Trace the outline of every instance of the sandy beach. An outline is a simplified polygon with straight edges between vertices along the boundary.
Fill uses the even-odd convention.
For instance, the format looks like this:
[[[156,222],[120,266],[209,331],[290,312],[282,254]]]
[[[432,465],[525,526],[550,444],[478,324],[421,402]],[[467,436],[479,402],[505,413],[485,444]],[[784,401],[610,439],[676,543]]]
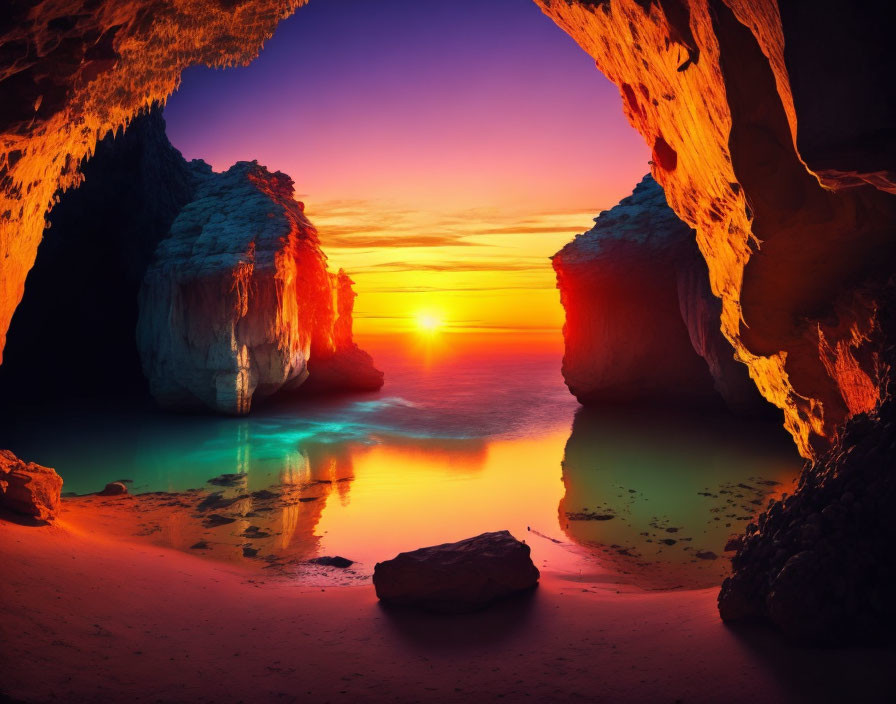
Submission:
[[[777,636],[761,630],[734,631],[720,623],[716,609],[716,589],[667,592],[621,591],[608,582],[575,581],[544,573],[537,592],[478,613],[450,617],[381,608],[371,585],[315,588],[282,577],[264,578],[231,564],[211,562],[189,554],[111,537],[63,520],[52,526],[28,526],[0,520],[0,559],[4,565],[0,691],[8,702],[260,702],[264,701],[371,702],[589,701],[598,702],[723,702],[872,701],[892,682],[896,653],[804,649],[783,644]]]

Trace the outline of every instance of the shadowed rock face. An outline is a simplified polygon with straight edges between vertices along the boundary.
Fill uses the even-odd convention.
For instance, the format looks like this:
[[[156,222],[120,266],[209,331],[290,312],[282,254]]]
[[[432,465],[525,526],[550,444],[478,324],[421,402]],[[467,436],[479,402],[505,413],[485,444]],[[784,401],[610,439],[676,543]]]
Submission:
[[[187,163],[167,139],[161,108],[157,107],[133,120],[127,130],[101,140],[92,159],[84,166],[85,184],[63,193],[50,215],[50,223],[39,248],[36,268],[29,274],[25,295],[12,321],[4,362],[0,367],[0,387],[6,399],[31,400],[50,397],[125,394],[146,395],[146,385],[136,348],[137,298],[143,276],[158,243],[165,237],[181,208],[192,199],[200,177],[211,170],[201,162]],[[71,341],[62,352],[59,340]]]
[[[302,394],[311,395],[356,391],[372,391],[380,389],[384,382],[384,374],[374,367],[372,357],[353,342],[353,310],[356,294],[353,289],[354,281],[340,269],[334,280],[337,316],[331,338],[317,339],[312,345],[312,355],[308,365],[309,377],[300,390]]]
[[[861,641],[892,642],[896,618],[896,606],[892,598],[892,586],[896,580],[896,485],[892,474],[896,452],[896,380],[891,369],[884,376],[879,393],[887,399],[869,414],[859,414],[850,419],[830,449],[804,469],[797,492],[781,501],[771,501],[756,523],[748,527],[746,537],[733,560],[734,572],[724,583],[719,598],[720,613],[726,621],[766,619],[794,639],[828,644]],[[892,284],[874,293],[880,305],[875,341],[891,358],[896,352],[896,285]]]
[[[746,413],[762,411],[765,405],[748,377],[746,367],[734,360],[734,350],[719,331],[721,306],[709,288],[705,265],[696,247],[693,231],[668,207],[661,187],[648,175],[627,199],[596,218],[594,227],[564,247],[552,260],[566,314],[563,375],[571,391],[584,404],[643,402],[647,400],[699,406],[718,405],[720,395],[732,409]]]

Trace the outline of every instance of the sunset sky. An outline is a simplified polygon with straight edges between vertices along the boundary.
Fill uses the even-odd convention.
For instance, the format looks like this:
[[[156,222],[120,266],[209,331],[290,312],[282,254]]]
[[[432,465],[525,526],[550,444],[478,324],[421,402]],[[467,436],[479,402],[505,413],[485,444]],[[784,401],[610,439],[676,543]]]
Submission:
[[[564,319],[548,258],[577,233],[588,229],[595,214],[626,196],[648,169],[649,150],[623,117],[617,89],[599,74],[591,59],[528,0],[313,0],[280,26],[259,57],[251,66],[224,70],[191,68],[166,108],[169,137],[187,158],[203,158],[219,171],[239,160],[253,159],[292,176],[308,216],[317,227],[333,268],[344,267],[357,281],[356,332],[360,334],[414,329],[423,315],[451,330],[538,330],[559,328]]]

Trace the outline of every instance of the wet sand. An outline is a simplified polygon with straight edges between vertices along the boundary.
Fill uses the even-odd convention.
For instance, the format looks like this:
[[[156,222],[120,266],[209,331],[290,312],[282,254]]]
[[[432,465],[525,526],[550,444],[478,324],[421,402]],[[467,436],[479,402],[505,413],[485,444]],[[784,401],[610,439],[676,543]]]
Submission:
[[[0,560],[5,567],[0,594],[4,614],[0,624],[0,692],[13,701],[118,702],[418,701],[449,702],[516,701],[701,702],[882,701],[891,684],[896,654],[882,651],[817,651],[788,646],[763,630],[732,631],[719,621],[715,607],[716,589],[651,593],[585,577],[574,582],[546,572],[536,593],[476,614],[449,618],[380,608],[371,585],[315,588],[281,576],[265,577],[234,564],[199,559],[188,553],[120,539],[64,521],[52,527],[31,527],[0,520]]]

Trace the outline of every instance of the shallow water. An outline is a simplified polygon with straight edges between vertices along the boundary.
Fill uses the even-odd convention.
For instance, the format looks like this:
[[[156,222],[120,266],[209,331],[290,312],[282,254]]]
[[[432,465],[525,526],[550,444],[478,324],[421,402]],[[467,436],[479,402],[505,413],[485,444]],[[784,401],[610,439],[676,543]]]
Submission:
[[[256,408],[249,419],[167,415],[148,408],[94,403],[10,410],[0,442],[24,458],[57,468],[65,481],[64,491],[82,496],[99,490],[109,481],[127,479],[132,492],[139,499],[68,498],[68,516],[116,533],[212,558],[269,566],[310,579],[322,576],[305,561],[317,555],[342,555],[358,562],[347,575],[366,579],[375,562],[419,546],[455,540],[489,530],[507,529],[530,544],[539,567],[568,575],[627,581],[654,588],[712,585],[725,573],[724,544],[764,507],[768,497],[790,489],[800,464],[788,438],[775,426],[725,417],[637,412],[583,411],[568,393],[559,372],[561,350],[556,339],[454,336],[370,343],[388,382],[381,392],[326,400],[297,400]]]

